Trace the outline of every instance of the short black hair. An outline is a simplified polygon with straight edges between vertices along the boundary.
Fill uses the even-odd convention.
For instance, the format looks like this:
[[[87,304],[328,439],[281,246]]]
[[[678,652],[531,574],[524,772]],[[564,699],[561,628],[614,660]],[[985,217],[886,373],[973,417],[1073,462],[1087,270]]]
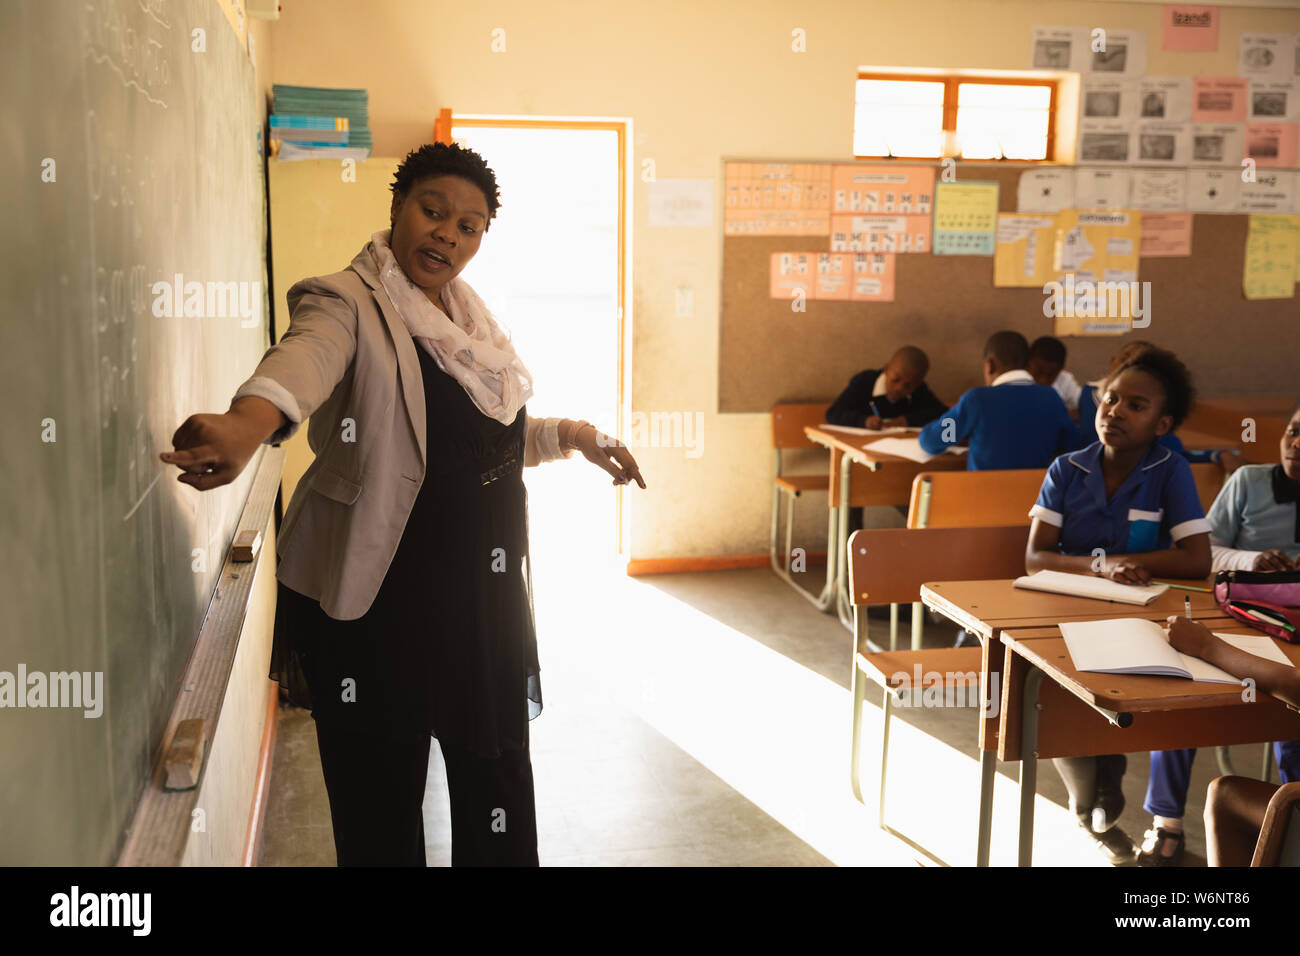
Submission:
[[[1173,352],[1154,346],[1147,346],[1137,355],[1126,362],[1107,379],[1107,384],[1124,371],[1134,369],[1147,373],[1159,382],[1165,394],[1164,413],[1172,417],[1172,430],[1178,428],[1188,416],[1195,394],[1191,374],[1185,365]]]
[[[901,361],[908,370],[918,373],[922,379],[928,372],[930,363],[927,354],[918,347],[907,345],[896,350],[890,360],[891,364],[895,360]]]
[[[1029,346],[1025,337],[1020,332],[1005,330],[996,333],[987,340],[983,353],[985,358],[994,358],[1000,365],[1009,370],[1022,369],[1027,367],[1029,356]]]
[[[1050,336],[1043,336],[1036,339],[1030,346],[1029,354],[1031,359],[1037,358],[1062,367],[1066,365],[1067,349],[1063,342],[1057,338]]]
[[[484,226],[487,231],[500,206],[499,192],[495,175],[479,153],[456,144],[433,143],[424,145],[408,153],[397,168],[394,180],[390,187],[394,197],[405,197],[417,181],[425,178],[452,175],[466,180],[480,189],[484,196],[488,207],[488,222]]]

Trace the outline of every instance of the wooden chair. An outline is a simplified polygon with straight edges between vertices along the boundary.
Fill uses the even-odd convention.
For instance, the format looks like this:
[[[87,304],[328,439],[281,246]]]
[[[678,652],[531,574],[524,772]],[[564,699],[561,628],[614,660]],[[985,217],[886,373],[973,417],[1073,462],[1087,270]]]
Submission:
[[[1222,487],[1224,482],[1224,474],[1223,467],[1217,463],[1201,462],[1190,465],[1195,482],[1200,502],[1204,511],[1208,514],[1210,508]]]
[[[910,686],[917,667],[925,675],[941,674],[941,681],[926,684],[932,691],[981,700],[985,689],[979,686],[985,650],[982,646],[924,650],[915,641],[912,650],[873,651],[868,632],[867,604],[916,602],[922,585],[928,581],[995,579],[1017,577],[1024,574],[1027,526],[1014,526],[938,529],[885,529],[856,531],[848,540],[850,596],[854,611],[852,747],[850,768],[852,793],[861,802],[860,752],[862,712],[867,679],[876,682],[884,689],[878,826],[935,860],[929,852],[884,823],[890,724],[894,705],[914,697],[921,689]],[[995,761],[991,758],[981,761],[981,789],[991,791]],[[987,860],[988,820],[980,820],[980,859]]]
[[[814,595],[797,583],[791,573],[791,543],[795,500],[805,491],[829,491],[830,473],[787,475],[783,473],[783,450],[820,447],[808,439],[804,431],[805,426],[823,424],[830,403],[803,403],[799,404],[779,404],[772,407],[771,420],[775,468],[769,542],[770,559],[774,571],[788,583],[822,610],[831,606],[825,602],[826,594]],[[787,498],[785,530],[785,552],[783,562],[779,557],[777,547],[781,500]],[[829,514],[829,531],[833,536],[835,515],[832,510]]]
[[[1300,867],[1300,783],[1289,783],[1280,787],[1270,800],[1251,863],[1251,867]]]

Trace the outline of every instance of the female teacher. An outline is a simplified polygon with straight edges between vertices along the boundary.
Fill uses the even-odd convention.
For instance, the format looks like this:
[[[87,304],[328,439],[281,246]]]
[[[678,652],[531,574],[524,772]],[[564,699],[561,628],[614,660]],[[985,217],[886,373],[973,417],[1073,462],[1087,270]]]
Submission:
[[[422,806],[431,735],[437,736],[447,770],[455,865],[538,865],[528,721],[541,712],[539,668],[533,623],[525,489],[520,468],[580,452],[622,483],[643,481],[631,452],[584,421],[526,416],[532,377],[481,299],[459,274],[474,256],[500,204],[495,176],[477,152],[436,143],[409,153],[395,174],[389,229],[375,233],[345,271],[297,282],[289,291],[290,327],[237,392],[226,414],[193,414],[178,428],[163,461],[181,467],[180,481],[204,491],[237,478],[260,444],[284,442],[309,417],[308,438],[315,457],[295,490],[279,531],[278,604],[270,675],[314,716],[339,865],[425,865]]]

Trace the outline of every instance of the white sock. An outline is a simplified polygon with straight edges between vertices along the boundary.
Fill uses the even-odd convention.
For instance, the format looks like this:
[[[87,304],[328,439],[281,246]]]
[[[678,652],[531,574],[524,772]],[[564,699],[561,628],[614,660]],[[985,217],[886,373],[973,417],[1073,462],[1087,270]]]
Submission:
[[[1183,833],[1183,822],[1182,818],[1155,816],[1153,824],[1155,828],[1162,828],[1172,833]]]

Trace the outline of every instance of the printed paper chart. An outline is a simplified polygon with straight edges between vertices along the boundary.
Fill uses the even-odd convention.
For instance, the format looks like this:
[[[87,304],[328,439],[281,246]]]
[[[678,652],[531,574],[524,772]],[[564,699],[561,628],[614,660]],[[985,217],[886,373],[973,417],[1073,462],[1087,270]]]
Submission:
[[[724,234],[730,235],[775,236],[824,236],[829,234],[830,168],[825,164],[801,163],[761,163],[727,162],[725,166],[724,209]]]

